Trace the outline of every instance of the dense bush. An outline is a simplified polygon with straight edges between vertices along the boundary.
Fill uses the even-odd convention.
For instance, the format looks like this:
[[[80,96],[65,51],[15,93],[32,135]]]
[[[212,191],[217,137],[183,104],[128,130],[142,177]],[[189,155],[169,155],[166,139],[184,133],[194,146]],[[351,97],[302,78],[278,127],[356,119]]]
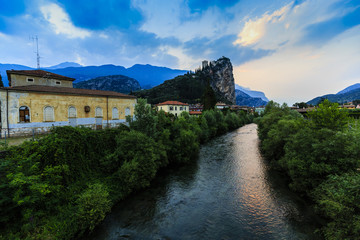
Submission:
[[[360,239],[359,210],[359,179],[360,175],[357,170],[360,165],[360,131],[346,113],[339,109],[337,105],[326,100],[304,118],[284,105],[280,106],[272,101],[265,109],[265,114],[259,121],[258,133],[261,140],[261,149],[263,156],[279,169],[288,175],[291,189],[314,200],[318,212],[330,222],[322,229],[325,239]]]
[[[114,204],[134,191],[148,186],[156,174],[159,168],[171,165],[188,163],[196,159],[199,151],[199,145],[228,130],[232,130],[249,122],[253,119],[244,114],[228,113],[211,110],[198,117],[191,117],[185,112],[178,117],[153,110],[140,98],[135,108],[135,120],[128,118],[130,128],[124,125],[118,128],[96,131],[86,128],[61,127],[52,129],[52,133],[36,141],[29,141],[17,147],[10,148],[8,156],[0,162],[0,238],[7,239],[73,239],[93,230],[96,225],[101,222]]]

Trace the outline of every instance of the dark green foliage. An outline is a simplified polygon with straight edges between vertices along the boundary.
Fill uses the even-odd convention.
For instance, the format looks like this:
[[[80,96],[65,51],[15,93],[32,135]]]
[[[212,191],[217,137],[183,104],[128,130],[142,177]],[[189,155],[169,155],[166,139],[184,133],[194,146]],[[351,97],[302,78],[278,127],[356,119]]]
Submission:
[[[200,142],[205,142],[218,135],[247,123],[251,120],[247,115],[228,112],[224,115],[221,111],[206,111],[202,117],[192,117],[187,113],[183,113],[177,118],[167,115],[163,111],[155,112],[147,105],[145,100],[139,99],[135,112],[134,120],[129,118],[130,128],[123,126],[118,128],[96,131],[86,128],[77,128],[69,127],[53,128],[52,133],[36,141],[29,141],[17,147],[11,148],[7,158],[2,160],[0,167],[0,238],[11,239],[75,239],[87,232],[92,231],[97,224],[101,222],[114,204],[128,195],[132,192],[148,186],[160,167],[177,164],[185,164],[195,160],[198,154]]]
[[[205,88],[204,92],[202,96],[202,102],[204,111],[214,109],[215,106],[217,102],[216,96],[214,91],[210,85],[210,79],[207,79],[207,84]]]
[[[146,98],[150,104],[155,104],[160,103],[165,101],[172,100],[178,101],[186,103],[196,103],[200,102],[208,85],[209,75],[204,73],[200,71],[201,72],[187,74],[175,77],[174,79],[168,80],[161,84],[153,88],[147,90],[143,90],[132,93],[139,98]],[[230,103],[222,94],[214,92],[216,99],[226,103]]]
[[[348,124],[350,119],[349,119],[347,111],[342,109],[338,109],[338,104],[336,103],[332,103],[328,100],[327,99],[322,102],[324,103],[319,104],[319,107],[312,111],[307,113],[308,117],[312,120],[313,128],[318,129],[327,128],[333,130],[341,130]]]
[[[326,239],[359,239],[360,226],[359,221],[359,175],[357,171],[360,165],[360,133],[347,114],[338,108],[337,104],[330,103],[328,100],[324,100],[317,109],[309,113],[308,119],[304,119],[296,112],[291,110],[285,106],[280,106],[272,101],[266,106],[265,114],[258,122],[258,131],[261,141],[261,149],[264,156],[275,166],[288,175],[291,189],[313,199],[320,214],[328,219],[328,224],[322,230]],[[350,123],[355,126],[351,128]]]
[[[360,173],[351,173],[353,174],[335,175],[331,176],[317,188],[313,191],[312,195],[317,205],[317,211],[331,221],[322,229],[326,239],[336,240],[339,239],[349,239],[353,240],[360,239]]]

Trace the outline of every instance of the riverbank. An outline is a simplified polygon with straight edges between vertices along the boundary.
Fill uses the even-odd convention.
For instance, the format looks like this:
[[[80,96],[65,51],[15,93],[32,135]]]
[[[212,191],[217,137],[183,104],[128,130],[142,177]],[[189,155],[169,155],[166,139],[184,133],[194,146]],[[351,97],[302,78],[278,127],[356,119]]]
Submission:
[[[326,100],[308,115],[306,120],[299,114],[286,106],[280,106],[273,102],[269,102],[265,110],[265,114],[259,121],[259,136],[261,140],[261,149],[264,157],[271,162],[272,167],[285,173],[288,178],[290,189],[301,196],[311,199],[318,214],[326,221],[319,231],[325,239],[360,239],[360,217],[358,209],[360,209],[360,175],[357,170],[360,165],[360,130],[354,120],[348,117],[347,113],[339,109],[336,103],[331,103]]]
[[[319,239],[312,233],[316,227],[311,209],[285,186],[282,178],[275,172],[271,171],[259,153],[257,132],[255,124],[250,124],[214,139],[201,146],[198,160],[193,163],[173,170],[168,174],[163,174],[155,178],[150,187],[133,195],[117,204],[112,211],[92,234],[83,238],[97,240],[123,239],[127,238],[134,239]]]
[[[114,204],[128,196],[133,192],[148,187],[156,175],[158,169],[173,165],[189,164],[197,159],[200,143],[204,143],[215,137],[237,128],[250,120],[249,116],[230,112],[210,111],[205,112],[201,118],[194,118],[185,113],[176,118],[161,112],[154,112],[140,101],[135,110],[136,122],[130,122],[130,129],[126,127],[96,131],[85,128],[75,128],[69,127],[55,128],[51,134],[36,141],[27,142],[17,147],[10,148],[10,152],[0,167],[0,193],[3,200],[0,204],[1,216],[1,236],[5,239],[27,238],[32,239],[69,239],[78,238],[84,234],[93,230],[104,218]]]

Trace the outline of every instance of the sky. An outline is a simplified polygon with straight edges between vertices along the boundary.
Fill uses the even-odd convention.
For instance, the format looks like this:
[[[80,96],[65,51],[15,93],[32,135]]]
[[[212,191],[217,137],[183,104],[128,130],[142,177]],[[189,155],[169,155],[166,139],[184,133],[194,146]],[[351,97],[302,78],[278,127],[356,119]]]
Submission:
[[[307,101],[324,94],[335,93],[355,83],[360,83],[360,0],[237,0],[75,0],[0,0],[0,63],[10,63],[36,67],[36,45],[33,37],[38,37],[39,51],[41,58],[40,62],[43,67],[55,65],[64,62],[75,62],[85,66],[111,64],[129,67],[135,64],[148,64],[186,70],[193,70],[200,66],[202,60],[215,60],[223,56],[230,58],[233,65],[235,82],[241,86],[264,92],[268,98],[280,103],[286,102],[290,105],[296,102]]]

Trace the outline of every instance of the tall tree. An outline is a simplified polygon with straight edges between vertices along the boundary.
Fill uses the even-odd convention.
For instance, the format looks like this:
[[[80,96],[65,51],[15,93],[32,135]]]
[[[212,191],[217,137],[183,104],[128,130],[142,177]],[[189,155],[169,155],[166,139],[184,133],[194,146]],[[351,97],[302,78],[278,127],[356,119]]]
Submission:
[[[207,85],[206,85],[204,93],[202,97],[203,110],[205,111],[206,110],[214,109],[215,106],[217,101],[216,96],[214,91],[210,85],[210,79],[209,77],[205,80],[207,80]]]

